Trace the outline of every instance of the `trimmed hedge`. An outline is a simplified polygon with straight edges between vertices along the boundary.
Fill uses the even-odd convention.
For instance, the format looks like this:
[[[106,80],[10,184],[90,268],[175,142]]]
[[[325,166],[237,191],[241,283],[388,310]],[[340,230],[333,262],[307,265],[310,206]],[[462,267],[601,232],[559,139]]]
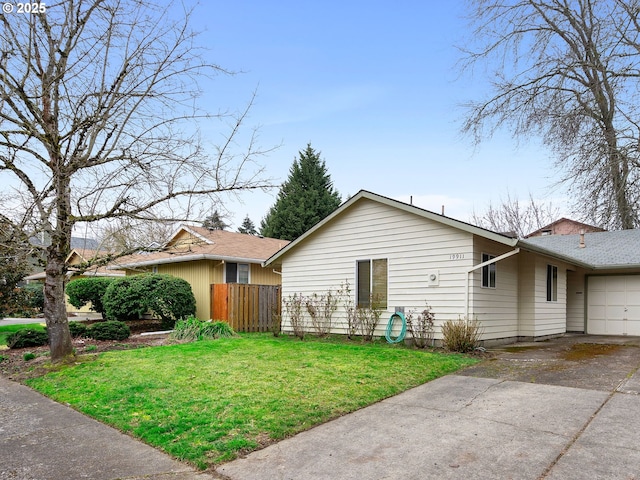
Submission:
[[[106,321],[92,324],[87,330],[87,336],[96,340],[123,340],[129,338],[130,334],[130,329],[124,322],[116,321]]]
[[[11,349],[16,349],[20,348],[42,346],[48,344],[48,335],[46,331],[25,328],[17,331],[11,334],[7,337],[7,346]]]
[[[164,274],[144,274],[115,279],[106,290],[103,300],[106,316],[110,320],[134,320],[149,312],[161,319],[165,327],[172,327],[177,320],[196,314],[196,302],[190,285],[186,280]]]
[[[75,322],[69,322],[69,328],[72,339],[73,338],[81,337],[86,336],[88,327],[83,323],[78,322],[74,321]]]
[[[93,277],[89,278],[82,278],[74,279],[68,283],[65,289],[70,304],[77,308],[81,308],[90,302],[91,310],[102,314],[103,318],[105,317],[105,308],[103,302],[104,295],[108,287],[115,279],[106,277]]]

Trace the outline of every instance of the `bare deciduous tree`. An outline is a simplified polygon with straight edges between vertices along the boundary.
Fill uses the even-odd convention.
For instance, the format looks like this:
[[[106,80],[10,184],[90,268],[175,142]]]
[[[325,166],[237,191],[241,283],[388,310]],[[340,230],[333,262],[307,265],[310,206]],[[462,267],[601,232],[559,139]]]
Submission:
[[[531,193],[527,202],[522,202],[507,193],[506,198],[501,200],[498,206],[490,204],[484,213],[479,214],[474,211],[470,222],[476,225],[499,233],[512,234],[519,238],[523,238],[528,234],[558,220],[561,211],[550,202],[545,203],[535,200]]]
[[[610,228],[628,229],[640,226],[640,168],[640,111],[640,26],[638,18],[640,6],[637,0],[469,0],[473,30],[464,64],[465,68],[486,67],[493,88],[487,99],[471,103],[464,130],[473,134],[478,141],[505,124],[522,138],[539,135],[557,156],[557,165],[563,173],[562,181],[567,183],[576,200],[575,207],[594,223]]]
[[[137,220],[191,220],[199,201],[211,205],[221,193],[268,187],[254,158],[260,154],[251,136],[245,149],[238,151],[236,138],[246,117],[247,109],[235,115],[209,115],[198,108],[199,82],[227,72],[206,60],[189,25],[190,14],[181,3],[160,6],[137,0],[68,0],[46,5],[46,13],[0,15],[0,182],[12,187],[20,213],[12,212],[18,223],[27,217],[31,222],[30,232],[44,232],[50,241],[46,247],[45,316],[49,334],[52,361],[59,361],[73,355],[66,315],[64,288],[71,234],[75,226],[108,219],[129,218]],[[196,126],[208,120],[229,129],[211,153],[204,149]]]

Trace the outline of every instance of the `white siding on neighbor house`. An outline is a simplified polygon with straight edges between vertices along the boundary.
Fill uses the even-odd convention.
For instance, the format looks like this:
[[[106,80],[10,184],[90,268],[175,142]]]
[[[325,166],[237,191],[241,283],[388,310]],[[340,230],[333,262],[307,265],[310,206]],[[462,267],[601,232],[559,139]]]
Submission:
[[[482,288],[482,269],[475,269],[472,274],[472,288],[470,288],[470,317],[478,320],[481,324],[483,331],[483,339],[509,338],[518,336],[518,257],[518,253],[496,263],[496,288]],[[501,245],[481,237],[475,237],[475,244],[474,265],[482,264],[482,252],[497,257],[514,250],[507,246]]]
[[[585,300],[587,295],[585,283],[585,275],[584,271],[567,271],[567,331],[585,333]]]
[[[295,247],[282,257],[282,299],[297,294],[307,295],[326,293],[329,289],[336,291],[343,283],[348,282],[353,293],[356,287],[355,280],[356,260],[388,258],[388,309],[382,314],[376,335],[383,335],[389,318],[397,307],[404,307],[406,314],[413,310],[420,313],[428,302],[436,318],[436,326],[448,319],[456,319],[464,314],[465,301],[464,286],[467,268],[474,263],[473,238],[471,234],[380,203],[364,199],[358,202]],[[334,321],[334,333],[345,333],[344,310],[340,308],[335,317],[341,322]],[[437,285],[430,286],[428,276],[431,272],[438,275]],[[286,330],[287,316],[283,311],[283,324]],[[436,327],[436,338],[440,329]]]

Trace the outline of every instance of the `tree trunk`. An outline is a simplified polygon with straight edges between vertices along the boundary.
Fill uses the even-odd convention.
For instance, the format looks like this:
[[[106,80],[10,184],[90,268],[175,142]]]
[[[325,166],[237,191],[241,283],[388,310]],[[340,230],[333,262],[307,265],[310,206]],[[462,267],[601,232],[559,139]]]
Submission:
[[[50,249],[48,257],[44,290],[44,314],[48,332],[51,360],[53,362],[58,362],[63,361],[74,355],[68,323],[67,316],[64,287],[65,285],[65,258],[58,258],[52,251],[55,249]]]

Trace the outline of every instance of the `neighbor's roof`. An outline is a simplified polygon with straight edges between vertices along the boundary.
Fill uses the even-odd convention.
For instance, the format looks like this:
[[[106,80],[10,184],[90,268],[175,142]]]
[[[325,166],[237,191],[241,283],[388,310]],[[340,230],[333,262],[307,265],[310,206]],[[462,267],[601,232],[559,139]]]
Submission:
[[[209,230],[203,227],[187,226],[182,226],[169,242],[163,251],[140,254],[124,257],[115,261],[119,268],[128,268],[201,260],[221,260],[251,263],[261,263],[289,243],[288,241],[221,230]],[[186,234],[188,241],[179,239]]]
[[[79,272],[73,267],[81,263],[87,262],[100,257],[100,256],[105,254],[105,252],[91,249],[82,249],[74,248],[68,256],[67,255],[66,261],[69,265],[67,275],[71,276],[75,274],[85,276],[108,277],[117,277],[124,276],[125,272],[114,267],[112,268],[107,265],[95,265],[91,266],[82,272]],[[43,271],[25,277],[25,280],[42,280],[46,278],[46,273]],[[77,257],[79,261],[77,262],[70,263],[73,258]]]
[[[552,235],[528,238],[519,242],[522,247],[533,246],[536,251],[543,249],[550,253],[595,269],[618,268],[629,268],[640,267],[640,229],[630,230],[596,232],[584,233],[585,248],[580,248],[580,234],[566,235]]]
[[[607,230],[600,227],[588,224],[574,220],[564,217],[559,219],[526,235],[525,238],[533,237],[538,236],[543,232],[548,231],[553,231],[556,226],[562,224],[569,224],[577,228],[584,228],[585,231],[592,232],[602,232]]]
[[[405,203],[364,190],[362,190],[342,204],[339,208],[288,245],[277,252],[263,263],[264,266],[277,264],[279,259],[289,251],[304,241],[315,232],[323,227],[345,212],[352,206],[361,200],[366,199],[393,207],[461,230],[476,235],[510,246],[516,246],[517,239],[504,234],[495,232],[479,227]]]

